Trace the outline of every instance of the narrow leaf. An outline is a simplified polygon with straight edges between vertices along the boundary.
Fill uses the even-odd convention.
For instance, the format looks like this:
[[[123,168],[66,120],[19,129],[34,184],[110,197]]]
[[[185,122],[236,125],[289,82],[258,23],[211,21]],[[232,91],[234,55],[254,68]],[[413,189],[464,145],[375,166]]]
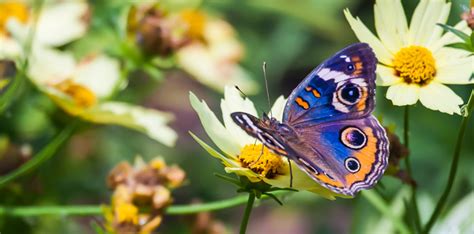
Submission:
[[[461,31],[453,27],[448,25],[440,24],[439,23],[436,25],[440,26],[447,31],[454,33],[456,35],[464,41],[467,42],[470,40],[468,35]]]

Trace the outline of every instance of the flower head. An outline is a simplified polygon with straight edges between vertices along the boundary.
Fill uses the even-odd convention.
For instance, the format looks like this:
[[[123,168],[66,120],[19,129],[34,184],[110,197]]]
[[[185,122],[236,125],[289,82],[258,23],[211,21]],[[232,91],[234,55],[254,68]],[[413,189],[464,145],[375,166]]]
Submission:
[[[227,85],[237,85],[248,93],[256,93],[257,85],[239,64],[244,54],[244,48],[238,40],[235,30],[228,22],[197,9],[189,9],[169,10],[163,4],[159,4],[155,1],[146,1],[133,5],[128,13],[127,22],[127,35],[135,42],[146,56],[160,56],[168,59],[173,54],[178,67],[184,70],[203,84],[220,91]]]
[[[110,207],[105,207],[104,212],[107,222],[107,228],[114,233],[151,233],[161,224],[163,211],[172,203],[171,190],[180,186],[183,182],[185,178],[185,172],[176,166],[168,167],[162,158],[156,158],[152,160],[147,164],[140,158],[137,158],[134,167],[126,162],[119,163],[110,173],[107,182],[110,188],[114,190]]]
[[[348,10],[344,11],[345,16],[359,40],[370,44],[373,48],[380,63],[377,68],[378,77],[378,85],[389,86],[386,97],[391,100],[395,106],[412,105],[419,101],[427,108],[451,114],[455,113],[460,114],[460,106],[464,101],[444,84],[467,84],[474,83],[474,79],[470,79],[474,62],[473,58],[468,52],[444,46],[461,40],[452,33],[443,34],[443,30],[437,23],[445,23],[448,17],[451,5],[443,0],[430,1],[426,0],[421,0],[414,13],[409,26],[400,0],[377,0],[374,7],[375,21],[375,26],[378,36],[373,35],[360,19],[354,18]],[[465,21],[461,21],[454,27],[465,32],[470,31]]]
[[[235,88],[225,87],[224,98],[221,102],[221,108],[223,117],[224,125],[209,108],[204,101],[199,101],[197,97],[191,93],[190,96],[191,105],[198,114],[205,131],[211,139],[222,152],[218,152],[194,135],[192,135],[197,142],[202,146],[213,156],[221,160],[225,167],[226,173],[234,173],[240,176],[246,177],[253,183],[264,182],[275,187],[282,188],[286,188],[290,186],[290,171],[288,161],[283,157],[273,153],[246,133],[238,126],[233,122],[230,116],[231,112],[242,111],[257,116],[257,112],[252,102],[248,99],[243,99]],[[304,172],[300,170],[297,166],[293,165],[292,168],[293,178],[292,189],[305,190],[316,193],[328,199],[335,199],[335,196],[348,197],[333,192],[320,185],[312,179]],[[286,101],[281,95],[274,104],[271,110],[272,116],[280,120],[282,119],[284,106]]]
[[[71,53],[45,48],[35,48],[30,59],[28,75],[41,91],[48,95],[56,104],[70,115],[79,117],[87,121],[104,124],[116,124],[137,130],[145,133],[152,138],[166,145],[173,145],[177,137],[176,133],[166,125],[173,118],[170,114],[125,103],[109,101],[114,92],[123,85],[120,75],[120,67],[117,61],[105,55],[90,55],[77,62]]]
[[[35,29],[35,35],[32,43],[34,47],[39,46],[61,46],[84,35],[88,25],[86,18],[88,11],[87,1],[78,0],[80,1],[48,1],[43,8],[38,18],[30,1],[8,1],[0,3],[0,41],[0,58],[16,59],[24,53],[23,49],[29,34],[33,26]]]

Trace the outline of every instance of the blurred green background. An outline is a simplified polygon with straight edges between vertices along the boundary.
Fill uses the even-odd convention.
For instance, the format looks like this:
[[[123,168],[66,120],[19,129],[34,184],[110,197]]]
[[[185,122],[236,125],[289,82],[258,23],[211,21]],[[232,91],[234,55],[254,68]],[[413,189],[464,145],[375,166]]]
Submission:
[[[179,134],[177,146],[172,149],[162,145],[139,133],[121,127],[93,125],[75,134],[65,146],[50,160],[35,171],[0,190],[0,204],[41,205],[93,204],[108,203],[111,193],[106,186],[105,179],[110,169],[123,160],[132,161],[137,154],[149,160],[158,155],[163,156],[169,164],[177,164],[187,172],[188,183],[174,192],[175,204],[187,204],[193,201],[212,201],[236,196],[235,187],[215,177],[214,172],[224,173],[221,163],[208,155],[187,133],[191,131],[204,139],[208,139],[188,101],[188,91],[192,91],[205,100],[216,113],[220,112],[219,103],[222,95],[186,77],[186,73],[176,70],[166,74],[166,79],[158,82],[142,73],[131,74],[128,87],[116,98],[122,101],[141,104],[145,106],[173,112],[177,118],[171,125]],[[184,5],[202,4],[200,8],[218,15],[234,26],[246,52],[242,64],[261,87],[259,94],[250,97],[261,111],[267,111],[267,102],[261,68],[263,60],[267,62],[267,72],[271,100],[275,100],[280,95],[287,96],[306,74],[330,55],[349,44],[358,41],[345,20],[342,10],[348,8],[373,30],[373,1],[319,0],[309,1],[268,0],[254,1],[210,0],[197,3],[179,0]],[[269,200],[257,207],[251,217],[248,233],[365,233],[380,220],[380,214],[362,197],[348,200],[327,201],[305,191],[286,197],[283,207]],[[411,156],[414,177],[419,187],[419,194],[437,201],[446,183],[455,142],[461,118],[429,110],[418,104],[411,108]],[[31,150],[35,152],[48,142],[63,117],[48,98],[31,87],[28,95],[24,95],[0,117],[0,131],[4,141],[7,136],[18,152]],[[80,217],[46,216],[42,217],[20,218],[0,217],[0,233],[94,233],[90,223],[96,221],[101,217]],[[67,45],[68,49],[80,54],[86,51],[103,50],[108,51],[114,37],[104,28],[117,22],[124,5],[123,1],[90,0],[94,12],[88,37]],[[466,133],[457,180],[448,203],[448,207],[474,189],[474,123],[472,118]],[[397,135],[401,136],[403,128],[403,108],[393,106],[385,97],[386,88],[377,87],[377,102],[376,115],[383,118],[384,125],[395,125]],[[213,217],[223,222],[229,231],[236,232],[244,207],[238,207],[213,213]],[[191,229],[181,223],[192,223],[193,217],[167,217],[158,231],[162,233],[188,233]],[[382,180],[383,188],[379,188],[385,199],[390,200],[405,188],[400,181],[392,177],[385,176]],[[455,24],[468,1],[457,0],[452,2],[453,7],[448,24]],[[9,171],[28,158],[16,158],[0,164],[0,174]],[[466,102],[473,85],[451,86]],[[404,4],[407,16],[411,15],[418,1],[405,0]],[[431,212],[420,207],[420,211],[426,218]],[[30,145],[32,149],[25,148],[26,143]]]

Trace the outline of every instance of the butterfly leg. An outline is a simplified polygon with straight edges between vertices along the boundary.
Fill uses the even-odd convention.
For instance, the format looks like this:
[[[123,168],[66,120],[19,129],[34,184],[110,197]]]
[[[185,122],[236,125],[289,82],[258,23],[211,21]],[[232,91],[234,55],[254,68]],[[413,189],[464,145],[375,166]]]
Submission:
[[[288,187],[292,188],[293,181],[292,166],[291,162],[289,158],[287,158],[289,166],[290,176],[290,186]]]

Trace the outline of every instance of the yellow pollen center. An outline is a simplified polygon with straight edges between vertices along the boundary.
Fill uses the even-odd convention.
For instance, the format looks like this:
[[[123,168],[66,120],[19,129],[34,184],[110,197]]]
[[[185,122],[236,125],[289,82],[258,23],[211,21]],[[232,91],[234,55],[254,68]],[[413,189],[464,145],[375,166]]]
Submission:
[[[130,223],[137,224],[138,222],[138,208],[132,204],[128,203],[119,203],[115,208],[115,212],[117,219],[118,223]]]
[[[93,106],[97,101],[97,99],[94,93],[89,89],[88,88],[74,82],[70,80],[65,80],[53,86],[59,90],[69,96],[74,100],[75,104],[79,106],[80,107],[87,108]]]
[[[242,149],[240,154],[238,157],[243,167],[248,168],[257,173],[267,178],[271,178],[280,173],[283,169],[284,164],[281,156],[278,155],[272,152],[266,147],[261,144],[250,144],[252,145],[247,145]]]
[[[0,35],[6,35],[7,33],[7,28],[6,30],[7,23],[10,19],[14,18],[18,20],[18,21],[22,23],[26,23],[28,19],[29,15],[29,11],[27,6],[23,4],[18,2],[13,1],[11,2],[0,3]]]
[[[435,60],[430,50],[426,49],[425,47],[419,46],[409,46],[402,49],[396,53],[393,62],[393,66],[395,70],[396,75],[404,79],[405,82],[409,84],[414,83],[420,85],[424,85],[428,83],[433,79],[436,74]]]

